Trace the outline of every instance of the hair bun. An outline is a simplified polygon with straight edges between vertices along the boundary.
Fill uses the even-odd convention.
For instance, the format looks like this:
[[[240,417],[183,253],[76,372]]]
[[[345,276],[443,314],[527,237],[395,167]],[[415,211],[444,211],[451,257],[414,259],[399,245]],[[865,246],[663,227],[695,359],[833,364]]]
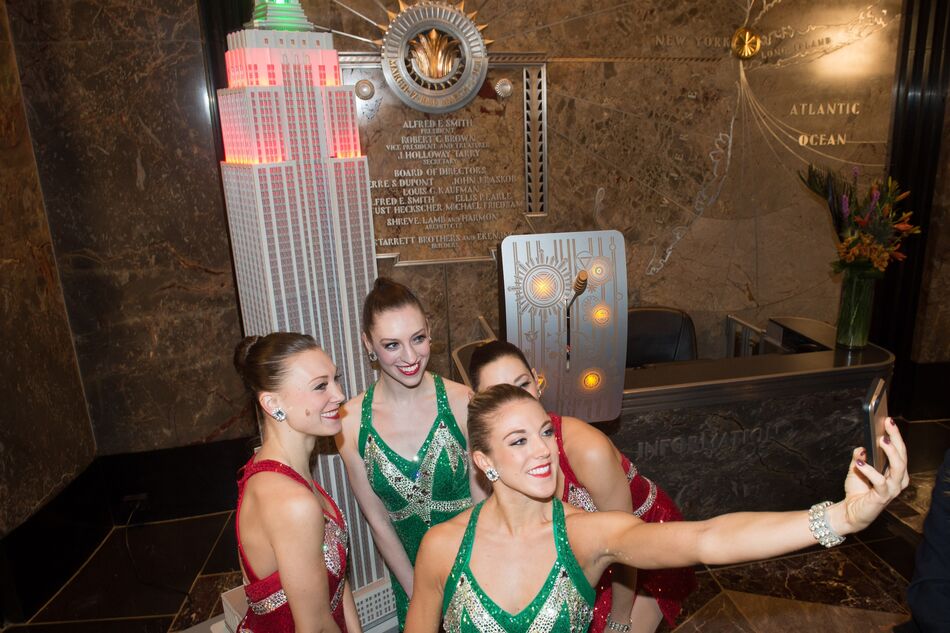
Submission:
[[[233,363],[237,372],[243,379],[245,375],[245,371],[247,364],[247,359],[252,349],[262,337],[255,335],[244,337],[235,348],[233,359]]]

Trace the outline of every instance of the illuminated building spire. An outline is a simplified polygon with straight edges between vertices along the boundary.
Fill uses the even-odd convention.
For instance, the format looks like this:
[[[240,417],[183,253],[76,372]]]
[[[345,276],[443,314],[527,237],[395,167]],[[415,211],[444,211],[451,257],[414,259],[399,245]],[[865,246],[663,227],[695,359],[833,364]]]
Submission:
[[[255,0],[251,21],[245,23],[245,28],[288,31],[313,31],[317,28],[308,20],[298,0]]]

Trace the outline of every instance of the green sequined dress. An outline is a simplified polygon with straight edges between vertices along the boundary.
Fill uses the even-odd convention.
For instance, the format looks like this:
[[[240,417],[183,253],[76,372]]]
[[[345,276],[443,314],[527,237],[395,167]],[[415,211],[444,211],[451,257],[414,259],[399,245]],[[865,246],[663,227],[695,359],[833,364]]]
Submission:
[[[363,397],[358,447],[365,465],[369,483],[388,511],[390,520],[413,566],[424,534],[432,526],[447,520],[472,505],[469,478],[469,465],[466,440],[452,413],[441,376],[433,375],[436,390],[437,414],[426,438],[413,459],[406,459],[388,446],[372,425],[372,401],[376,384],[370,386]],[[400,630],[404,627],[408,603],[407,594],[393,577],[393,590],[395,594]]]
[[[553,527],[557,558],[545,582],[537,596],[519,614],[511,614],[498,606],[481,588],[471,572],[470,560],[478,517],[483,504],[478,504],[473,510],[454,564],[445,586],[443,604],[443,629],[447,633],[582,633],[587,631],[592,619],[596,592],[588,581],[570,547],[566,531],[563,504],[555,498],[552,509]]]

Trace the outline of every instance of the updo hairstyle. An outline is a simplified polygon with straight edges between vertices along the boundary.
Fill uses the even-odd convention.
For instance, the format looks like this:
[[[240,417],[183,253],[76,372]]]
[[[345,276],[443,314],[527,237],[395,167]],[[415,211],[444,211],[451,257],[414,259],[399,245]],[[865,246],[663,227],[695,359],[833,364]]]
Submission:
[[[492,340],[476,347],[469,361],[468,370],[468,375],[472,383],[473,390],[478,391],[480,384],[480,371],[486,366],[502,358],[509,357],[514,357],[523,363],[526,368],[531,372],[531,367],[520,348],[509,342],[497,340]]]
[[[425,312],[421,303],[408,287],[387,277],[378,277],[375,281],[373,288],[365,298],[362,311],[362,320],[363,332],[367,338],[371,338],[370,332],[376,321],[377,316],[386,311],[410,305],[417,307],[425,317]]]
[[[527,400],[534,403],[538,402],[530,393],[519,387],[505,383],[501,383],[475,394],[470,401],[468,407],[468,419],[467,423],[470,451],[479,451],[488,454],[489,450],[491,427],[493,419],[501,408],[507,404],[522,400]]]
[[[277,332],[262,336],[247,336],[236,347],[233,360],[237,372],[258,407],[257,396],[262,392],[279,390],[285,376],[289,370],[289,359],[297,354],[305,351],[321,349],[312,336],[306,334],[287,332]]]

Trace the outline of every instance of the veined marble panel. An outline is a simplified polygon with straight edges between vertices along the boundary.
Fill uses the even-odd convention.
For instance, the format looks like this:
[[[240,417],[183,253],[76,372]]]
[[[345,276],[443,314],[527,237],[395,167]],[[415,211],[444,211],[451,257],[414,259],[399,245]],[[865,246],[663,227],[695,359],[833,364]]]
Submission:
[[[162,448],[249,434],[255,429],[250,419],[242,415],[242,387],[229,360],[240,331],[210,112],[196,3],[186,1],[129,3],[116,1],[18,0],[9,6],[42,188],[76,348],[100,452],[106,454]]]
[[[724,317],[732,312],[763,325],[768,315],[793,314],[833,322],[837,311],[839,280],[830,274],[835,237],[824,205],[801,185],[796,172],[810,162],[847,170],[856,164],[868,178],[883,168],[891,111],[890,92],[899,32],[900,4],[897,0],[827,2],[807,0],[744,4],[723,0],[700,3],[641,2],[605,4],[590,0],[568,3],[539,0],[476,3],[476,22],[487,25],[483,35],[493,40],[489,52],[545,53],[548,79],[548,216],[531,219],[528,231],[543,232],[602,229],[621,229],[627,240],[630,305],[669,305],[689,311],[696,322],[701,356],[722,356]],[[386,24],[385,6],[398,11],[397,4],[367,0],[345,0],[354,13],[329,0],[305,0],[304,7],[314,22],[363,37],[380,37],[373,21]],[[745,23],[764,38],[761,56],[742,63],[728,51],[734,29]],[[478,297],[494,294],[494,281],[460,263],[455,274]],[[337,45],[344,50],[372,50],[372,46],[337,35]],[[463,330],[452,326],[453,337]]]
[[[865,395],[863,388],[837,390],[717,406],[671,409],[638,414],[623,414],[619,426],[609,434],[614,444],[634,462],[644,475],[652,479],[675,500],[688,519],[703,519],[733,511],[806,509],[821,499],[839,499],[853,448],[863,444],[864,437],[861,403]]]
[[[0,0],[0,209],[0,334],[4,349],[0,361],[6,398],[4,419],[0,431],[0,537],[8,533],[52,497],[91,462],[96,449],[73,346],[32,147],[4,1]]]

